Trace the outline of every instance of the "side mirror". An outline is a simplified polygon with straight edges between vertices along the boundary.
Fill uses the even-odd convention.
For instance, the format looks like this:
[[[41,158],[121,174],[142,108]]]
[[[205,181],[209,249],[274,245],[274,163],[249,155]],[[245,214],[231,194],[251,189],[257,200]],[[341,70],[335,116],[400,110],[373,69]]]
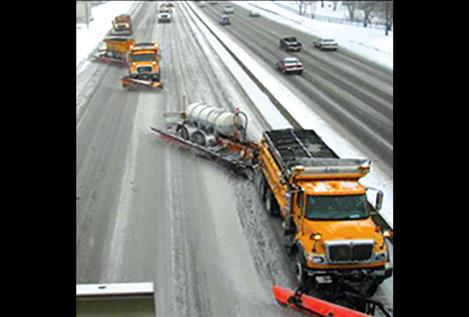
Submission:
[[[376,197],[376,202],[375,207],[377,211],[381,210],[383,203],[383,201],[384,195],[382,191],[378,191]]]

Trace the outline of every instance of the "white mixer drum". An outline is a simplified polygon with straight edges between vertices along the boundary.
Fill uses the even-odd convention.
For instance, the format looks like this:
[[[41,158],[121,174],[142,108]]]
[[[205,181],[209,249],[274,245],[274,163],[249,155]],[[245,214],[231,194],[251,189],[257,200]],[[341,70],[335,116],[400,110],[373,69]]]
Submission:
[[[212,128],[214,132],[226,135],[230,135],[236,131],[235,122],[235,115],[218,107],[208,105],[199,103],[195,103],[188,106],[187,110],[189,122],[195,122],[200,126],[206,129]]]

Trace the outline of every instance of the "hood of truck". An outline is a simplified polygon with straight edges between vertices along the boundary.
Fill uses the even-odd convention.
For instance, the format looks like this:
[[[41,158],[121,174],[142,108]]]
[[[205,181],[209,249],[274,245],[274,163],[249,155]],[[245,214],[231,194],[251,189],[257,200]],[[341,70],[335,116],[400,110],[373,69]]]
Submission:
[[[311,251],[314,243],[310,236],[317,233],[321,234],[322,238],[316,246],[318,252],[324,252],[324,241],[341,240],[375,240],[375,251],[378,251],[379,246],[383,244],[384,239],[380,232],[376,232],[376,226],[370,217],[366,219],[356,220],[342,220],[326,221],[304,220],[303,229],[303,235],[298,232],[298,236],[306,250]]]

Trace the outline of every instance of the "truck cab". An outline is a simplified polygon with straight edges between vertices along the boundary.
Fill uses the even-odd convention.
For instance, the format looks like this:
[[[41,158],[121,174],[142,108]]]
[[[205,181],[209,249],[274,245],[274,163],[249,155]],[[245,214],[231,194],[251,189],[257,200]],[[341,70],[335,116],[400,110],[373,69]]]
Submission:
[[[158,43],[154,42],[147,43],[138,43],[131,46],[128,57],[129,66],[129,74],[137,76],[143,75],[143,77],[159,77],[160,73],[160,47]]]

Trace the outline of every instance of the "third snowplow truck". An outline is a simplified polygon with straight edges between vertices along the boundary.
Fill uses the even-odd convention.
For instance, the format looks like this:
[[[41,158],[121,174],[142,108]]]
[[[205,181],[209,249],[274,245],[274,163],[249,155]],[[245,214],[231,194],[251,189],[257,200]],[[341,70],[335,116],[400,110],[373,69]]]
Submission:
[[[286,235],[291,237],[289,248],[290,254],[294,261],[297,279],[301,285],[307,283],[314,285],[331,283],[335,281],[346,282],[359,285],[362,292],[368,296],[373,295],[378,287],[384,280],[392,275],[392,267],[385,237],[389,235],[388,231],[382,232],[371,218],[371,214],[375,213],[381,208],[383,195],[381,191],[377,191],[375,207],[368,202],[366,192],[373,189],[364,187],[358,180],[369,172],[370,161],[355,159],[340,159],[320,138],[313,130],[302,130],[285,129],[264,132],[259,147],[258,157],[262,173],[261,182],[261,196],[270,215],[280,215],[283,220],[283,227]]]

